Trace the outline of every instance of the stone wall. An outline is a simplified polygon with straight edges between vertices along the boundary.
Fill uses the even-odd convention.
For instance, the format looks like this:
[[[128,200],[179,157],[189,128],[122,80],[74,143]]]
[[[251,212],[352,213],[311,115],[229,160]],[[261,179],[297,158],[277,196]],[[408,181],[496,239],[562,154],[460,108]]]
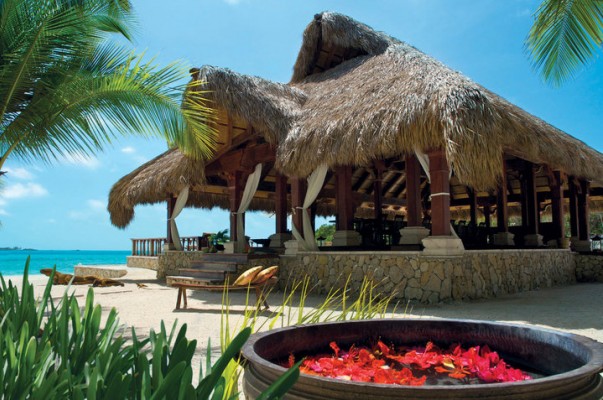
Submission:
[[[579,282],[603,282],[603,254],[598,255],[590,254],[589,255],[583,254],[576,254],[576,277]]]
[[[142,256],[127,256],[127,266],[135,268],[142,268],[154,270],[158,270],[158,257]]]
[[[310,286],[320,293],[326,293],[332,288],[343,287],[349,275],[351,290],[358,290],[365,275],[371,277],[378,283],[378,290],[388,293],[395,291],[397,299],[416,301],[424,303],[435,303],[444,301],[488,298],[511,293],[573,283],[576,281],[574,254],[567,250],[548,250],[501,250],[467,251],[462,255],[454,257],[428,257],[419,252],[356,252],[352,253],[336,252],[311,252],[301,253],[296,256],[281,256],[281,285],[285,286],[308,275],[310,279]]]

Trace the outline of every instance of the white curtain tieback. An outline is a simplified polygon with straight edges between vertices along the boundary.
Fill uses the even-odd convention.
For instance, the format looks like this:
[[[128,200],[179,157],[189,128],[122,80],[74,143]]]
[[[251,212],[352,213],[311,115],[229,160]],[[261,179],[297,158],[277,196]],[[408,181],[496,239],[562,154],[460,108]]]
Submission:
[[[450,196],[450,193],[446,192],[441,192],[432,194],[431,195],[430,197],[445,196]]]

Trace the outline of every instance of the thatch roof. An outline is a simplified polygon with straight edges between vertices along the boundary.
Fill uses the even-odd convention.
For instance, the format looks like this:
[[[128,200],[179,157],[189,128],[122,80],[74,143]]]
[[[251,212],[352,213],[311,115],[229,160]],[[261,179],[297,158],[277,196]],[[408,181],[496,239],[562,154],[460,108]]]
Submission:
[[[164,202],[178,194],[187,185],[194,189],[190,191],[186,207],[211,209],[215,207],[228,210],[230,206],[228,195],[215,194],[194,190],[205,183],[203,174],[204,164],[199,161],[195,161],[185,156],[178,149],[170,149],[156,158],[152,159],[118,181],[112,188],[109,195],[108,209],[113,225],[123,229],[134,219],[134,209],[135,205],[153,204]],[[274,212],[274,199],[260,199],[254,198],[248,210]]]
[[[299,90],[290,86],[253,76],[249,76],[236,73],[228,69],[205,66],[199,71],[198,79],[204,83],[200,88],[208,92],[206,96],[212,106],[221,108],[234,115],[249,122],[255,130],[264,136],[269,143],[276,143],[282,140],[290,130],[301,111],[301,107],[306,99],[306,95]]]
[[[304,40],[295,66],[291,84],[307,93],[308,97],[299,120],[284,142],[278,146],[278,167],[290,175],[306,176],[322,162],[330,165],[365,165],[371,160],[391,157],[411,152],[416,148],[423,151],[433,148],[443,148],[461,183],[477,188],[489,188],[495,186],[501,174],[501,156],[503,151],[557,168],[586,179],[601,180],[603,175],[603,155],[575,139],[515,106],[413,47],[376,31],[348,17],[339,14],[326,12],[316,16],[304,33]],[[343,62],[321,73],[320,61],[326,48],[337,54]],[[346,54],[362,54],[346,60]]]
[[[246,122],[268,142],[276,145],[277,157],[275,167],[288,176],[308,176],[319,164],[367,166],[374,160],[396,158],[416,150],[445,149],[459,184],[479,189],[495,187],[502,172],[501,164],[503,153],[550,166],[581,178],[603,183],[603,155],[583,143],[521,109],[411,46],[340,14],[326,12],[316,16],[306,29],[290,84],[282,84],[209,66],[195,71],[194,79],[206,82],[203,88],[215,108]],[[124,177],[112,189],[109,200],[112,223],[123,228],[134,218],[133,205],[162,202],[177,193],[187,184],[199,187],[203,184],[203,164],[188,159],[177,151],[170,150]],[[196,192],[190,194],[188,206],[228,208],[228,196]],[[254,199],[251,210],[273,210],[273,199]],[[333,214],[333,205],[319,204],[318,214]]]

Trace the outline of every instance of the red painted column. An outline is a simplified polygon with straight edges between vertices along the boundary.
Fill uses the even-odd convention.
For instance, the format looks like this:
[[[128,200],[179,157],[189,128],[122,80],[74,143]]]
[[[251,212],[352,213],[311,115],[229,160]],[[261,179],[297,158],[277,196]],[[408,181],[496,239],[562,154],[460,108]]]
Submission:
[[[287,205],[287,180],[286,176],[281,175],[277,173],[275,184],[275,205],[276,233],[285,233],[287,230],[287,212],[288,214]]]
[[[450,195],[449,172],[449,168],[444,150],[434,150],[429,153],[431,189],[431,208],[432,236],[448,236],[451,234],[450,227]]]
[[[562,240],[565,236],[563,197],[562,176],[560,171],[553,171],[550,184],[552,212],[552,221],[556,240]]]
[[[335,168],[336,178],[336,193],[337,215],[337,230],[343,231],[348,230],[353,230],[353,201],[351,180],[352,174],[352,166],[339,166]]]
[[[421,226],[422,220],[422,206],[420,188],[420,181],[421,167],[418,160],[414,154],[405,156],[406,182],[407,217],[407,226]]]
[[[590,239],[589,212],[589,206],[588,202],[589,198],[590,182],[583,180],[579,180],[580,187],[580,191],[578,195],[578,239],[581,241],[586,241]]]
[[[236,240],[237,236],[237,232],[236,213],[240,205],[242,194],[242,181],[243,175],[241,171],[235,171],[228,173],[227,178],[229,193],[230,215],[230,236],[232,240]]]
[[[301,234],[303,231],[303,216],[301,208],[303,204],[306,189],[305,188],[305,179],[301,178],[291,178],[291,201],[293,209],[292,219],[292,223]]]

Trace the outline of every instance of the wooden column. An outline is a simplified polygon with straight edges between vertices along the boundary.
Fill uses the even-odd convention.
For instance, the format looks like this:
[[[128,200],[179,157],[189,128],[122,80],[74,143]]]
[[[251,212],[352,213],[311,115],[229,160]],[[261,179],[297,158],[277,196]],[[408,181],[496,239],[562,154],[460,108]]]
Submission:
[[[565,227],[563,203],[563,186],[562,175],[560,171],[553,171],[550,177],[551,204],[552,206],[552,221],[555,238],[559,241],[565,237]]]
[[[580,180],[579,183],[580,187],[580,191],[578,194],[578,239],[581,241],[586,241],[590,240],[589,212],[589,203],[588,205],[589,197],[590,183],[585,180]]]
[[[478,209],[477,201],[477,197],[475,192],[476,191],[471,188],[467,187],[466,190],[468,197],[470,208],[470,225],[475,226],[477,226],[477,207]]]
[[[503,155],[502,164],[502,175],[497,195],[497,228],[498,232],[508,232],[508,212],[507,189],[507,173],[506,162]]]
[[[352,166],[339,166],[335,168],[336,178],[336,194],[337,216],[337,230],[344,231],[349,230],[353,230],[353,211],[354,207],[353,203],[352,188],[351,184],[352,170]]]
[[[525,165],[523,170],[522,189],[522,219],[525,215],[526,220],[521,221],[526,229],[526,234],[538,234],[539,216],[539,210],[536,191],[534,166],[530,161],[525,161]]]
[[[450,227],[450,195],[449,172],[449,168],[444,150],[435,150],[429,152],[430,168],[431,192],[431,210],[432,236],[448,236],[451,234]]]
[[[374,165],[375,173],[375,178],[373,182],[373,193],[374,209],[375,227],[377,232],[381,232],[382,228],[383,211],[382,210],[382,174],[386,164],[382,161],[375,161]]]
[[[569,199],[570,226],[571,238],[578,238],[579,233],[578,225],[579,227],[578,216],[578,200],[577,196],[578,192],[578,188],[574,177],[568,177]]]
[[[228,173],[227,174],[227,182],[229,191],[230,219],[230,236],[234,242],[236,241],[237,235],[237,217],[236,213],[240,205],[243,190],[242,186],[243,180],[243,175],[242,171],[233,171]]]
[[[291,201],[293,209],[292,219],[292,223],[301,234],[303,231],[303,216],[301,208],[303,205],[306,190],[305,188],[306,180],[302,178],[291,178]]]
[[[407,226],[421,226],[423,217],[420,187],[420,181],[421,167],[418,160],[414,154],[405,156],[406,182],[407,218]]]
[[[284,175],[277,174],[275,180],[275,205],[276,233],[285,233],[287,230],[287,212],[288,214],[287,205],[287,179]]]
[[[175,248],[175,246],[173,242],[171,230],[171,224],[170,222],[174,208],[175,208],[176,200],[177,200],[174,196],[170,196],[167,201],[167,237],[166,235],[167,240],[166,241],[170,250],[176,249]]]

